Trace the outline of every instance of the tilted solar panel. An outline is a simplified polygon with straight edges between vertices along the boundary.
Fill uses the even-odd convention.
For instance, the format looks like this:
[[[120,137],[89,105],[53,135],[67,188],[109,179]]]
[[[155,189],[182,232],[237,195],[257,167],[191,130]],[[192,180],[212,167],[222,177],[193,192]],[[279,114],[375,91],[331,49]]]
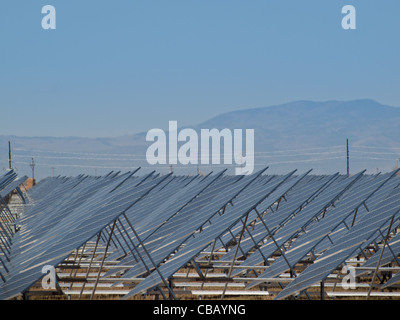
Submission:
[[[380,207],[366,216],[347,232],[330,248],[311,265],[307,268],[277,295],[276,299],[282,299],[300,291],[304,290],[316,282],[322,281],[336,268],[356,252],[359,252],[361,245],[365,246],[372,242],[377,236],[380,229],[387,227],[392,217],[398,219],[400,211],[400,188],[396,188],[391,192],[390,196],[382,200]]]
[[[217,217],[216,221],[208,228],[202,232],[197,234],[193,239],[189,241],[183,249],[179,251],[170,259],[158,268],[158,272],[153,272],[151,277],[148,277],[123,298],[125,299],[131,296],[147,290],[156,286],[162,282],[160,275],[161,273],[165,278],[169,277],[181,267],[189,261],[197,254],[206,247],[219,236],[221,236],[228,229],[232,227],[242,218],[256,207],[260,203],[281,184],[294,173],[293,172],[283,177],[279,178],[266,190],[254,190],[251,195],[247,193],[240,194],[232,206],[229,207],[229,212]]]
[[[272,278],[284,272],[295,265],[317,246],[317,244],[330,234],[334,230],[350,215],[354,215],[354,211],[358,209],[365,201],[388,181],[393,178],[395,174],[380,176],[363,182],[363,184],[357,183],[345,193],[343,199],[340,199],[325,215],[322,219],[307,229],[307,233],[297,238],[291,246],[289,250],[284,252],[284,257],[279,258],[267,269],[258,277],[262,278]],[[257,281],[246,287],[249,288],[257,284]]]

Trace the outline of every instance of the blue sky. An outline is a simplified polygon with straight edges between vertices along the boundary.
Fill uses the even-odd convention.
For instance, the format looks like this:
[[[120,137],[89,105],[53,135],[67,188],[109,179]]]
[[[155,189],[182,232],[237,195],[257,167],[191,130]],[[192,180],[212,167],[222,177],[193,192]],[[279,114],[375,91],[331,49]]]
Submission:
[[[117,0],[113,1],[41,0],[2,0],[0,7],[0,106],[2,113],[0,133],[29,136],[79,136],[96,137],[124,135],[159,127],[167,128],[169,120],[177,120],[180,125],[194,125],[224,112],[235,110],[267,106],[297,100],[349,100],[363,98],[374,99],[384,104],[400,106],[400,67],[399,58],[400,2],[396,0],[373,1],[305,0],[270,1],[266,0],[239,1],[235,0]],[[357,11],[357,30],[343,30],[341,26],[341,8],[348,3],[354,5]],[[57,30],[42,30],[42,6],[52,4],[57,10]]]

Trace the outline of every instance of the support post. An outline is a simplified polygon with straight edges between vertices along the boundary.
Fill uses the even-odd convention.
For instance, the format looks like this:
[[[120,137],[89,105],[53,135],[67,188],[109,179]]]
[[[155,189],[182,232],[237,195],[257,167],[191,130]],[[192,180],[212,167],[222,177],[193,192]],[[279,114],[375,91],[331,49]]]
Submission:
[[[320,300],[324,300],[324,293],[325,295],[324,288],[324,281],[321,281],[320,288]]]
[[[133,227],[126,215],[124,211],[122,214],[125,220],[128,224],[132,231],[133,231],[134,235],[143,249],[145,253],[148,257],[150,261],[153,265],[156,271],[159,275],[162,281],[167,288],[171,295],[174,300],[176,300],[176,297],[172,289],[160,271],[159,271],[158,267],[155,263],[151,256],[144,245],[136,231]],[[151,273],[148,267],[144,262],[144,261],[140,254],[138,249],[137,249],[135,245],[134,247],[143,263],[148,270],[149,274]]]
[[[92,294],[91,292],[90,300],[92,300],[95,293],[95,291],[97,287],[100,276],[107,254],[108,249],[110,245],[111,239],[113,235],[113,233],[117,220],[116,218],[113,223],[108,239],[105,250],[98,273],[96,279],[93,289]]]
[[[94,257],[95,254],[97,250],[98,244],[101,238],[101,230],[98,235],[94,249],[94,251],[91,257],[90,261],[85,278],[86,279],[88,277],[91,267]],[[78,299],[80,300],[82,296],[86,283],[87,282],[84,282],[81,288],[81,290]]]
[[[366,299],[367,300],[369,299],[371,291],[372,291],[373,283],[377,274],[383,254],[391,229],[394,219],[395,216],[393,215],[390,223],[386,237],[384,238],[384,242],[383,246],[381,250],[380,256],[375,269],[371,282]]]
[[[217,239],[214,239],[210,255],[208,261],[208,265],[212,264],[211,263],[212,257],[214,252]],[[200,287],[200,290],[202,290],[204,286],[208,272],[208,267],[205,271],[205,273],[202,283]],[[200,297],[202,297],[201,295]]]
[[[86,242],[83,246],[81,254],[79,258],[79,262],[77,264],[76,261],[77,260],[79,253],[79,248],[76,249],[76,251],[74,259],[74,265],[78,265],[79,267],[80,263],[83,253],[83,251],[86,245]],[[75,269],[71,268],[70,275],[69,275],[71,279],[76,276],[77,270],[78,269]],[[72,281],[69,286],[69,289],[73,288],[72,287]]]
[[[291,274],[293,273],[294,276],[296,276],[296,274],[286,257],[282,249],[276,241],[273,235],[267,226],[264,221],[261,217],[259,213],[256,209],[254,209],[257,214],[262,222],[262,223],[273,241],[275,245],[284,259],[290,270]]]
[[[228,279],[230,278],[236,258],[239,247],[242,239],[245,228],[250,211],[251,210],[249,210],[246,215],[245,220],[243,224],[242,230],[241,230],[239,238],[235,251],[231,266],[230,267],[228,275]],[[228,283],[228,281],[227,281],[224,286],[223,293],[222,291],[221,299],[223,299],[224,298]]]

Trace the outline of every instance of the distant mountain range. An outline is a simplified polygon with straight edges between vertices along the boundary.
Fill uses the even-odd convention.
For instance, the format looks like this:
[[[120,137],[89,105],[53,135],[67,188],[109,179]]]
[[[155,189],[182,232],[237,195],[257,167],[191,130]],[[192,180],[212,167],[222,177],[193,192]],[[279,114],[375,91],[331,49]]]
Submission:
[[[270,172],[283,173],[293,169],[305,170],[311,168],[317,173],[346,172],[346,138],[350,141],[350,166],[353,173],[366,168],[370,173],[378,171],[391,171],[400,157],[400,108],[383,105],[375,101],[366,99],[351,101],[329,101],[323,102],[299,101],[273,106],[224,113],[191,128],[196,130],[217,128],[242,129],[255,129],[256,169],[270,164]],[[37,175],[47,176],[53,173],[69,175],[81,172],[91,174],[102,174],[113,169],[123,171],[141,165],[145,171],[152,169],[145,160],[146,149],[151,144],[145,141],[146,132],[136,134],[110,138],[52,137],[32,137],[0,136],[0,167],[7,167],[8,140],[12,142],[15,166],[26,175],[30,173],[29,163],[34,156]],[[202,166],[200,169],[205,173],[214,168]],[[164,166],[161,172],[168,172],[168,168]],[[188,172],[195,173],[195,168],[191,167]]]

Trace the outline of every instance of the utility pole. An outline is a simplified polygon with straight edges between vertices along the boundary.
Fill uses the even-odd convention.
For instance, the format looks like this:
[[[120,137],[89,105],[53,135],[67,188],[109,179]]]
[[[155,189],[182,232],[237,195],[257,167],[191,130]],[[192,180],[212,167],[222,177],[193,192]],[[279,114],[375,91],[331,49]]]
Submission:
[[[34,173],[34,169],[35,165],[33,157],[32,160],[30,164],[30,166],[32,170],[32,175],[33,185],[35,184]]]
[[[346,139],[346,143],[347,157],[347,176],[349,176],[349,150],[348,139]]]
[[[11,143],[12,142],[8,141],[9,151],[9,167],[10,171],[12,169],[11,154]]]

